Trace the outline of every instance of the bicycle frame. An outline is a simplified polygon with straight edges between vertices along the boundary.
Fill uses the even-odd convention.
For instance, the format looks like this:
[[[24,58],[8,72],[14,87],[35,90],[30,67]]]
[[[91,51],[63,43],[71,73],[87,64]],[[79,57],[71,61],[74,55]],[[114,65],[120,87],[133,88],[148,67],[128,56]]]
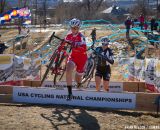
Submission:
[[[58,74],[59,72],[60,70],[61,72],[61,68],[59,68],[58,63],[59,59],[61,59],[63,57],[68,57],[67,50],[66,52],[67,49],[65,45],[64,47],[64,42],[61,42],[61,43],[56,50],[55,50],[50,59],[50,61],[54,58],[55,58],[53,62],[54,64],[55,62],[55,66],[54,66],[49,69],[53,72],[50,74],[54,75],[52,74]],[[56,53],[56,57],[54,57],[55,55]]]

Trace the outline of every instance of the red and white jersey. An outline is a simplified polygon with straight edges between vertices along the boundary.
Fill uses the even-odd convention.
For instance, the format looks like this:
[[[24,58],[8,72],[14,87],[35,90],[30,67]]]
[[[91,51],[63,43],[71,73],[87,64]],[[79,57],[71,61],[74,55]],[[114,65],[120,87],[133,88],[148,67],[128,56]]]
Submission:
[[[67,62],[71,61],[74,62],[75,66],[76,64],[76,70],[79,74],[83,73],[85,69],[85,65],[87,60],[87,55],[86,50],[87,52],[87,46],[85,40],[85,38],[80,32],[76,35],[74,35],[71,33],[66,36],[65,40],[69,42],[74,44],[75,46],[75,43],[77,47],[74,48],[73,46],[71,54],[68,58],[68,61]]]
[[[88,55],[86,53],[87,49],[86,40],[85,42],[85,37],[79,32],[78,34],[74,35],[71,33],[68,34],[65,38],[65,40],[71,43],[74,43],[78,45],[78,47],[74,48],[72,48],[72,54],[70,54],[74,56],[79,55]]]

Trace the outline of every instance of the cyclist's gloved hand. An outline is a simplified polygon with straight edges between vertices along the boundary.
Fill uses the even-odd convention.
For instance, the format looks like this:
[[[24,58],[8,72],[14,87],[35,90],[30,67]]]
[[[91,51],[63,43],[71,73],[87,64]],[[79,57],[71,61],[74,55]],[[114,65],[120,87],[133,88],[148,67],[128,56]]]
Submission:
[[[72,45],[71,43],[72,48],[76,48],[80,46],[80,43],[78,42],[72,42]]]

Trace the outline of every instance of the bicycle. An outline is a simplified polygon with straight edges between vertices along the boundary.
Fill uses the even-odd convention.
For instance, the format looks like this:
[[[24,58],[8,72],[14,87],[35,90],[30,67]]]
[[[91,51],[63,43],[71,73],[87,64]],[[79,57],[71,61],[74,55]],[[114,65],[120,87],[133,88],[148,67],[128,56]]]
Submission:
[[[47,66],[47,70],[46,70],[41,82],[41,86],[42,85],[47,76],[49,72],[50,71],[51,71],[51,75],[55,74],[53,75],[55,75],[53,81],[54,85],[61,80],[65,72],[66,68],[66,62],[65,64],[66,59],[68,56],[67,52],[68,46],[69,45],[71,44],[70,43],[66,41],[65,40],[60,38],[57,36],[55,36],[55,31],[50,38],[49,43],[50,43],[53,37],[59,39],[61,41],[60,45],[56,48],[52,55],[50,59],[50,63]],[[64,46],[64,43],[68,43],[67,46]],[[70,52],[71,48],[70,46],[69,52]]]

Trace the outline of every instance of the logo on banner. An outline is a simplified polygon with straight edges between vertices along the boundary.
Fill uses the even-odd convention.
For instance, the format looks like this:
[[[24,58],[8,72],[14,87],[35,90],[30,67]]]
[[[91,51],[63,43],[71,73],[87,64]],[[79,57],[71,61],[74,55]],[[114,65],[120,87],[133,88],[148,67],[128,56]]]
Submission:
[[[21,16],[25,17],[30,15],[30,10],[27,8],[22,8],[18,10],[20,16]]]
[[[58,83],[55,85],[54,84],[52,81],[44,81],[44,84],[43,82],[42,87],[50,87],[60,89],[66,88],[67,87],[66,84],[68,84],[64,81],[62,81]],[[122,92],[123,90],[123,83],[121,82],[110,82],[109,85],[109,92]],[[81,87],[87,90],[96,90],[96,87],[95,82],[90,82],[88,86],[86,88],[84,83],[84,87]],[[77,87],[73,85],[73,88],[75,88]],[[103,90],[103,86],[101,86],[102,91]],[[75,82],[72,84],[77,84]]]

